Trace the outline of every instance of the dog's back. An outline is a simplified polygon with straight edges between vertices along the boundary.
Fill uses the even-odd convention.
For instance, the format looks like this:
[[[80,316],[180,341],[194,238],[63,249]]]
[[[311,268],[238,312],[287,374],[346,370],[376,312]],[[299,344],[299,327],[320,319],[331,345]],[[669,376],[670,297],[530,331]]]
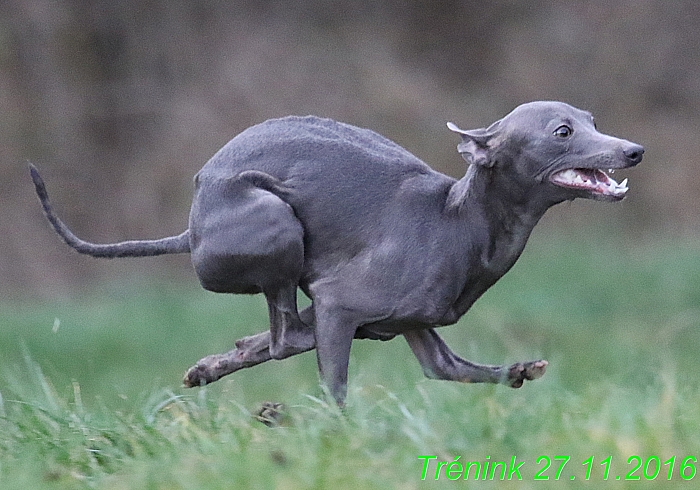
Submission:
[[[373,131],[328,119],[311,116],[289,116],[282,118],[269,120],[249,128],[237,135],[218,151],[200,171],[200,175],[215,178],[225,178],[244,170],[260,170],[283,180],[294,178],[318,178],[325,179],[339,171],[338,179],[348,180],[347,169],[351,168],[356,172],[369,172],[380,167],[388,177],[387,171],[396,173],[411,172],[432,172],[429,166],[402,147]],[[352,175],[354,179],[362,175]]]
[[[395,224],[394,213],[408,227],[412,218],[423,221],[430,218],[431,206],[438,214],[441,204],[438,199],[447,193],[454,180],[434,171],[410,152],[375,132],[331,120],[311,116],[301,117],[292,116],[268,121],[247,129],[235,137],[213,156],[197,175],[193,212],[199,207],[212,208],[215,202],[223,201],[222,182],[233,181],[242,173],[251,170],[265,173],[280,183],[273,193],[292,208],[305,231],[306,256],[318,260],[337,261],[356,254],[363,248],[374,246]],[[411,213],[411,206],[415,206],[415,212]],[[191,223],[199,220],[194,216]],[[203,202],[213,203],[203,206]]]

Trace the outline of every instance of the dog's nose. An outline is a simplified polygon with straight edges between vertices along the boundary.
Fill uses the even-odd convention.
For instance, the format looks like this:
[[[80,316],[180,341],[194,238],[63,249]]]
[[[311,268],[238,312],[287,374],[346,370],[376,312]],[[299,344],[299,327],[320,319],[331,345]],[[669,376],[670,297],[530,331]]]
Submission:
[[[641,145],[633,144],[629,147],[623,150],[623,152],[628,161],[633,165],[635,165],[641,162],[645,150]]]

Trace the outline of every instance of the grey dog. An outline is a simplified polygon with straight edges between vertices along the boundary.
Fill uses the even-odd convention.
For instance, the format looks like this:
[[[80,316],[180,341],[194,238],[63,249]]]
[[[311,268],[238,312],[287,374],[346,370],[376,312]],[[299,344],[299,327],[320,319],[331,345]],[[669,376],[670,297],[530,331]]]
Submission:
[[[591,114],[560,102],[534,102],[522,105],[489,127],[466,131],[448,122],[448,127],[462,137],[457,149],[469,164],[465,176],[457,180],[437,172],[403,148],[372,131],[318,117],[292,117],[270,120],[244,130],[216,153],[197,174],[188,230],[177,236],[100,245],[79,240],[53,213],[43,182],[33,165],[30,172],[47,218],[64,241],[79,252],[97,257],[137,257],[189,252],[196,273],[204,289],[224,293],[264,293],[269,307],[270,330],[238,340],[233,351],[203,358],[185,374],[185,386],[202,386],[240,369],[316,349],[320,379],[340,406],[345,402],[351,344],[354,338],[386,340],[403,334],[427,377],[465,382],[501,383],[516,388],[543,375],[548,362],[542,360],[499,366],[474,364],[455,355],[437,334],[435,327],[453,324],[517,261],[536,223],[551,205],[581,197],[606,201],[621,201],[627,192],[627,179],[618,184],[604,170],[631,167],[641,162],[644,147],[597,131]],[[296,300],[298,287],[313,301],[299,314]]]

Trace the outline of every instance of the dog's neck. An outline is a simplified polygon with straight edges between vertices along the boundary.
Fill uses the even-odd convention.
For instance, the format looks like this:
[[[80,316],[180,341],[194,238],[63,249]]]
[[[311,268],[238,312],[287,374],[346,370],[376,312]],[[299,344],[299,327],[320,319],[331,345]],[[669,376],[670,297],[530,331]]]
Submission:
[[[480,243],[471,243],[482,248],[482,264],[499,276],[505,273],[515,262],[521,253],[534,227],[549,207],[556,203],[544,199],[537,189],[524,189],[518,186],[496,169],[492,169],[471,165],[463,178],[454,183],[448,194],[445,210],[449,213],[456,213],[460,218],[466,220],[469,228],[482,230],[486,233],[473,235]]]
[[[480,296],[511,268],[520,256],[534,227],[545,212],[552,204],[541,203],[532,195],[528,201],[528,192],[521,192],[504,182],[505,178],[496,171],[471,165],[464,178],[454,183],[449,191],[444,212],[460,223],[463,230],[463,237],[460,244],[472,254],[476,252],[477,262],[467,261],[463,289],[439,324],[450,324],[456,322]]]

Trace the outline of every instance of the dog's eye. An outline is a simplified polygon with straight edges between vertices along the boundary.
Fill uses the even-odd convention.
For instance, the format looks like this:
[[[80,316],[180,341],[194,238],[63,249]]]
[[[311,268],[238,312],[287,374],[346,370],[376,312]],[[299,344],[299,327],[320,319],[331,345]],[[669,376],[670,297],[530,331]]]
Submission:
[[[561,138],[567,138],[571,136],[573,132],[572,128],[566,125],[563,125],[559,127],[554,131],[554,135]]]

